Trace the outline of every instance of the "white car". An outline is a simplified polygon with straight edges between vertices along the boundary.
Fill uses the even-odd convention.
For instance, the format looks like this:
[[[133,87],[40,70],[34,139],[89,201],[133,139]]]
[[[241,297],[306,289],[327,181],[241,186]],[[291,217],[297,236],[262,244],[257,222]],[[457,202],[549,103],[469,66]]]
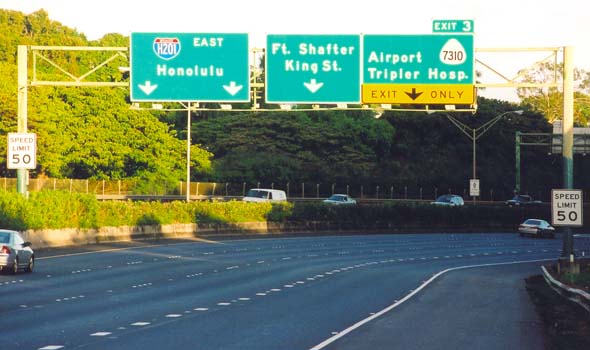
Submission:
[[[31,242],[25,242],[21,235],[17,231],[0,229],[0,268],[2,271],[6,270],[15,275],[20,269],[24,269],[27,273],[33,271],[35,261],[34,252],[31,247]]]
[[[248,202],[282,202],[287,201],[287,197],[285,192],[281,190],[253,188],[248,191],[245,197],[243,197],[243,201]]]
[[[357,204],[357,201],[351,197],[345,194],[333,194],[333,195],[323,201],[323,203],[335,205],[353,205]]]
[[[535,237],[539,238],[546,237],[551,238],[555,238],[555,229],[547,221],[539,219],[528,219],[519,225],[518,230],[521,237],[523,237],[526,235]]]

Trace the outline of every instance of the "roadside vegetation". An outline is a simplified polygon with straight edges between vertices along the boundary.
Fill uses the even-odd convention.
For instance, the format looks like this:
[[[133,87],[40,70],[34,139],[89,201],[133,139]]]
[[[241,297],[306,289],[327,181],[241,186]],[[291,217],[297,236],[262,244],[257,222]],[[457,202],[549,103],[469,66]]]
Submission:
[[[389,230],[394,232],[413,231],[451,230],[463,232],[489,230],[514,232],[517,225],[527,217],[543,217],[550,215],[548,207],[514,209],[501,206],[487,206],[443,207],[433,206],[427,203],[388,203],[351,206],[333,206],[318,202],[250,203],[234,200],[226,202],[206,201],[185,202],[181,201],[166,202],[150,201],[98,201],[94,195],[72,193],[61,191],[31,192],[28,199],[15,192],[0,192],[0,227],[21,230],[33,229],[96,228],[111,226],[135,226],[192,223],[237,223],[252,222],[303,223],[307,222],[326,223],[341,229]]]

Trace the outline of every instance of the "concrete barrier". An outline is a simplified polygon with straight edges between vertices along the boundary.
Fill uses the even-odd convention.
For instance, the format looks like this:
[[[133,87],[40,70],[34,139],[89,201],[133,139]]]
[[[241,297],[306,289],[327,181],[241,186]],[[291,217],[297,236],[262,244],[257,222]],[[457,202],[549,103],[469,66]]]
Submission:
[[[324,231],[328,229],[338,230],[338,226],[322,224],[313,222],[295,223],[251,222],[245,223],[199,223],[159,225],[104,227],[96,229],[78,229],[74,228],[58,229],[28,230],[20,232],[25,240],[31,242],[34,248],[38,248],[94,244],[103,242],[126,241],[155,238],[187,238],[211,235],[238,234],[269,234]]]

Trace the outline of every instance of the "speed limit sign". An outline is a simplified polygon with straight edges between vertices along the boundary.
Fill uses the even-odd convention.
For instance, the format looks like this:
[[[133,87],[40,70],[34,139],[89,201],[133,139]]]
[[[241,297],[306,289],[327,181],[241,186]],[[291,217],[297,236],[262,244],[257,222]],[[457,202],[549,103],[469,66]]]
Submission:
[[[583,205],[582,190],[554,189],[552,191],[552,224],[555,226],[583,226]]]
[[[7,165],[7,169],[36,169],[36,134],[32,133],[8,133]]]

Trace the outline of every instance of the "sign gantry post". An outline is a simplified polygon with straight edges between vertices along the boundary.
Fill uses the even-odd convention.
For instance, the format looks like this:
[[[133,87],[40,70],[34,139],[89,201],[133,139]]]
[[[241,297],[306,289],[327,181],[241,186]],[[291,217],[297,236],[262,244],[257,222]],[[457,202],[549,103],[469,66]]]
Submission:
[[[18,116],[18,133],[27,133],[28,107],[28,47],[24,45],[19,45],[17,53],[18,57]],[[23,195],[27,195],[28,170],[24,167],[17,167],[17,192]],[[8,161],[10,163],[10,156]]]

